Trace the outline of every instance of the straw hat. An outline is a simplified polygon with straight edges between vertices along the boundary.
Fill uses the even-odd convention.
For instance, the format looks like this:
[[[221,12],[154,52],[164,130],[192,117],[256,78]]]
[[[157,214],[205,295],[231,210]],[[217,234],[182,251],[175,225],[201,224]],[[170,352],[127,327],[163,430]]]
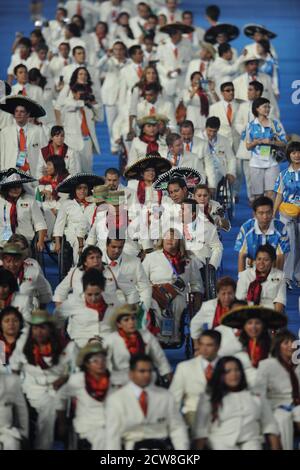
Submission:
[[[144,116],[144,117],[138,120],[137,121],[138,126],[141,128],[145,125],[149,124],[152,125],[157,125],[159,121],[159,120],[163,120],[161,118],[159,119],[158,120],[158,116],[154,115],[147,115],[149,116]]]
[[[105,197],[108,195],[109,189],[107,185],[102,185],[100,186],[95,186],[92,191],[92,195],[86,198],[87,203],[88,202],[96,203],[102,203],[106,202],[106,201]]]
[[[203,41],[202,43],[201,41],[201,48],[207,50],[211,55],[214,60],[216,55],[216,50],[211,43]]]
[[[31,325],[41,325],[47,323],[53,324],[55,323],[55,319],[53,315],[49,314],[49,312],[45,310],[41,309],[40,309],[33,311],[31,316],[28,322]]]
[[[130,315],[137,315],[138,311],[138,309],[136,305],[132,304],[125,304],[115,309],[115,311],[110,320],[110,325],[113,330],[116,329],[116,324],[118,320],[121,316]]]
[[[89,343],[80,350],[76,361],[78,367],[82,367],[83,363],[84,364],[85,360],[88,355],[97,354],[102,354],[106,356],[107,352],[99,341],[94,341]]]
[[[23,251],[19,244],[15,243],[7,242],[3,247],[0,253],[0,257],[3,257],[3,255],[8,254],[6,255],[24,256],[24,249]]]

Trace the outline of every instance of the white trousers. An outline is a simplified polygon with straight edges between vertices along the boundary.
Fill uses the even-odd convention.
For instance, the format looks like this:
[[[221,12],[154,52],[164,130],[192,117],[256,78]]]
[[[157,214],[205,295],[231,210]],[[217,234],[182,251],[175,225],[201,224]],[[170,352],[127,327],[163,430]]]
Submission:
[[[20,450],[21,446],[21,442],[20,438],[21,438],[19,431],[15,428],[2,428],[0,434],[0,450]]]
[[[294,431],[293,422],[300,422],[300,406],[296,406],[292,411],[287,411],[278,407],[274,412],[274,416],[278,425],[280,433],[281,441],[283,450],[293,450]]]
[[[262,446],[261,441],[260,439],[255,439],[244,442],[240,444],[238,443],[234,445],[234,443],[232,446],[225,444],[224,443],[220,438],[214,438],[210,437],[209,439],[209,443],[213,451],[214,450],[262,450]]]
[[[54,439],[54,429],[56,418],[56,399],[55,394],[51,395],[45,391],[44,395],[39,399],[35,400],[31,400],[27,397],[29,401],[31,406],[35,409],[38,415],[37,420],[35,431],[35,435],[34,450],[51,450],[53,445]]]
[[[112,130],[113,128],[114,121],[116,120],[118,113],[118,107],[115,105],[111,106],[105,106],[105,110],[109,135],[110,139],[110,143],[111,151],[117,151],[119,146],[115,143]]]
[[[87,138],[89,139],[82,141],[84,142],[84,146],[82,150],[76,152],[80,163],[81,168],[81,172],[84,172],[91,173],[93,169],[93,144],[91,138]]]
[[[294,278],[298,281],[300,281],[300,218],[296,219],[280,214],[280,220],[285,224],[289,238],[290,242],[290,252],[286,256],[285,260],[284,267],[285,278],[292,281]]]

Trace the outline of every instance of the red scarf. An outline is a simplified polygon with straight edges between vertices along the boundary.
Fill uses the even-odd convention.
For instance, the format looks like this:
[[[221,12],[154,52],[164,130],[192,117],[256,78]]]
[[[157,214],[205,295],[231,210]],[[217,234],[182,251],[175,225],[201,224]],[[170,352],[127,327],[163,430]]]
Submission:
[[[137,197],[140,204],[144,204],[145,203],[146,191],[146,186],[144,180],[140,180],[142,181],[139,181],[137,191]],[[161,205],[162,195],[162,191],[160,190],[157,191],[158,195],[158,204]]]
[[[296,366],[294,364],[285,362],[279,355],[278,360],[282,366],[286,369],[290,376],[290,380],[292,388],[292,392],[293,404],[296,406],[300,405],[300,387],[299,382],[297,376],[295,372],[295,368]]]
[[[198,89],[197,93],[200,99],[200,114],[203,116],[207,117],[209,113],[209,103],[208,98],[206,94],[202,89]]]
[[[7,365],[8,363],[10,358],[16,346],[17,339],[12,343],[8,343],[5,337],[1,334],[0,335],[0,341],[4,342],[5,362]]]
[[[168,260],[171,264],[174,269],[178,275],[181,274],[183,274],[185,270],[186,262],[179,251],[174,256],[169,253],[165,250],[163,250],[163,253]]]
[[[108,372],[105,372],[107,373],[101,375],[98,379],[93,376],[87,372],[85,374],[85,384],[86,390],[91,397],[98,401],[102,401],[105,399],[108,389],[109,389],[110,381]]]
[[[138,354],[144,354],[145,352],[145,344],[141,335],[138,331],[134,332],[133,334],[127,335],[122,328],[119,328],[118,331],[119,335],[122,337],[131,356]]]
[[[107,308],[108,307],[103,298],[102,296],[101,299],[99,303],[95,304],[88,303],[86,300],[86,306],[96,311],[97,311],[100,323],[103,319]]]
[[[140,138],[141,141],[147,143],[147,145],[146,154],[150,154],[157,153],[158,151],[159,146],[157,142],[157,137],[150,137],[145,135],[141,135]]]
[[[51,185],[52,189],[52,196],[56,199],[58,199],[56,189],[58,185],[59,184],[70,174],[68,173],[64,174],[66,175],[52,176],[43,176],[43,177],[39,179],[39,184],[44,185]]]
[[[220,325],[223,315],[227,313],[229,311],[229,307],[222,307],[221,303],[218,301],[213,322],[212,328],[215,328]]]
[[[45,161],[46,163],[50,156],[55,155],[57,155],[66,158],[66,155],[68,150],[68,146],[65,144],[64,144],[57,149],[59,150],[55,153],[53,145],[51,141],[47,146],[42,148],[41,151]]]
[[[259,364],[260,361],[267,358],[268,356],[264,350],[264,349],[261,344],[258,344],[256,339],[250,339],[248,343],[247,350],[253,367],[257,368]]]
[[[266,281],[269,274],[268,272],[268,274],[264,276],[260,276],[256,270],[256,276],[255,280],[250,283],[247,294],[247,301],[249,302],[253,302],[255,306],[260,304],[261,293],[262,291],[262,283]]]
[[[12,197],[7,196],[6,200],[11,204],[10,213],[10,223],[12,232],[15,233],[16,229],[18,225],[17,208],[17,203],[18,199],[10,198]]]
[[[88,202],[84,199],[85,200],[80,200],[77,198],[75,198],[76,202],[80,205],[83,205],[84,207],[85,208],[91,204]]]
[[[46,343],[48,344],[42,345],[34,344],[33,348],[33,352],[35,364],[36,366],[40,366],[43,369],[48,369],[50,366],[44,361],[44,357],[51,357],[52,355],[52,348],[51,343]]]

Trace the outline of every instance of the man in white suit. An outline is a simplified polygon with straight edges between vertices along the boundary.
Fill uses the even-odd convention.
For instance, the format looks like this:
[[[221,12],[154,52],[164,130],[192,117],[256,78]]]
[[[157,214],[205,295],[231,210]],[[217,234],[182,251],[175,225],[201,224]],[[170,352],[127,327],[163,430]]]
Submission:
[[[107,401],[107,436],[108,450],[121,450],[123,445],[127,451],[140,448],[157,449],[159,444],[164,449],[189,450],[189,441],[185,424],[175,404],[172,394],[165,389],[151,385],[153,367],[151,358],[146,355],[136,355],[130,359],[130,382],[110,396]]]
[[[167,23],[171,23],[180,22],[182,21],[182,11],[181,11],[177,8],[178,6],[178,0],[165,0],[165,7],[161,8],[158,13],[158,15],[165,15],[167,19]]]
[[[43,92],[41,87],[28,83],[28,71],[26,66],[22,64],[18,64],[14,69],[14,73],[17,83],[12,86],[12,95],[16,95],[21,94],[30,98],[36,101],[41,105],[43,105]]]
[[[261,61],[254,56],[248,56],[248,54],[244,56],[241,65],[244,66],[245,72],[233,80],[233,83],[235,91],[235,97],[237,100],[248,101],[248,86],[250,82],[256,80],[263,84],[264,88],[263,97],[269,99],[271,104],[273,108],[273,112],[277,119],[279,118],[279,109],[277,101],[273,91],[272,86],[271,77],[264,73],[259,72],[258,68]]]
[[[220,95],[220,87],[222,83],[231,81],[239,75],[239,71],[240,65],[243,59],[243,56],[240,56],[237,60],[233,59],[233,52],[231,47],[229,43],[225,43],[218,46],[218,51],[219,57],[216,58],[210,69],[210,73],[214,80],[216,86],[217,94]]]
[[[218,352],[221,341],[221,335],[218,331],[210,330],[205,330],[201,335],[197,341],[197,355],[192,359],[178,363],[170,388],[170,390],[174,397],[178,410],[181,411],[190,430],[192,429],[200,395],[205,392],[208,381],[211,379],[215,365],[218,359]]]
[[[62,76],[62,70],[64,66],[70,65],[71,61],[70,54],[70,46],[68,42],[63,41],[59,44],[58,49],[58,54],[53,56],[49,63],[49,69],[52,76],[56,84],[60,81],[59,80],[60,76]]]
[[[130,18],[129,23],[129,25],[133,33],[135,39],[139,40],[144,33],[144,28],[151,13],[151,11],[150,6],[146,3],[141,1],[137,5],[137,15]]]
[[[86,87],[81,84],[75,84],[72,90],[72,96],[66,97],[63,109],[63,118],[65,133],[65,143],[72,148],[76,149],[81,166],[81,171],[91,173],[93,163],[92,158],[94,152],[98,154],[101,152],[96,134],[95,121],[100,120],[100,106],[92,96],[86,97]]]
[[[72,63],[63,67],[61,74],[63,77],[63,82],[68,85],[70,81],[72,75],[75,70],[80,67],[85,67],[88,71],[91,77],[93,84],[93,89],[96,94],[101,97],[101,92],[100,75],[98,71],[95,67],[88,65],[86,61],[86,51],[84,47],[78,45],[72,49]]]
[[[139,120],[146,116],[153,115],[158,115],[167,116],[169,120],[168,125],[172,130],[176,130],[177,126],[175,116],[175,110],[173,104],[168,100],[164,99],[160,93],[159,87],[156,83],[145,85],[144,95],[144,99],[139,102],[137,108],[137,120]]]
[[[6,127],[1,131],[0,148],[0,166],[1,170],[16,167],[24,171],[29,171],[33,177],[37,177],[37,166],[39,158],[40,149],[48,144],[48,140],[40,126],[34,125],[29,122],[30,114],[32,114],[31,106],[24,98],[24,104],[16,106],[14,109],[14,123],[11,125]]]
[[[200,51],[199,58],[192,60],[189,64],[186,75],[185,82],[185,88],[189,87],[190,83],[190,78],[193,72],[200,72],[205,80],[206,79],[213,78],[210,71],[213,66],[216,52],[214,48],[210,43],[202,42]]]

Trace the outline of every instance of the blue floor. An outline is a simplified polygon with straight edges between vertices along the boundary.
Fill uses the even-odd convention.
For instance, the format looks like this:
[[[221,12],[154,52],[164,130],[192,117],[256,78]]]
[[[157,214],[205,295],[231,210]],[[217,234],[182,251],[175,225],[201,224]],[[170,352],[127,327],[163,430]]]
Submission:
[[[300,22],[300,0],[271,0],[246,2],[238,0],[220,0],[216,2],[223,12],[221,22],[232,22],[241,28],[245,23],[256,22],[264,24],[279,34],[274,42],[280,61],[280,71],[281,91],[280,106],[282,113],[282,120],[287,132],[300,134],[300,105],[293,104],[291,98],[293,81],[300,79],[300,65],[296,45],[298,41],[297,33]],[[33,29],[29,21],[28,1],[20,0],[12,0],[8,2],[0,1],[0,19],[1,49],[0,62],[1,78],[5,78],[10,55],[10,50],[16,31],[21,31],[27,34]],[[237,257],[233,252],[234,241],[241,224],[251,216],[250,210],[247,205],[244,186],[242,197],[236,211],[236,215],[231,232],[223,236],[224,247],[224,274],[230,275],[235,278],[237,273]],[[108,136],[106,124],[102,124],[96,129],[101,146],[101,156],[95,156],[94,170],[99,174],[103,174],[106,167],[119,165],[117,157],[110,154]],[[288,296],[287,310],[289,318],[289,326],[296,334],[300,326],[298,307],[299,289],[294,289]],[[203,17],[205,7],[203,3],[198,0],[181,0],[181,9],[191,9],[195,14],[197,25],[207,27]],[[48,0],[45,2],[44,15],[48,18],[53,18],[56,2],[55,0]],[[47,269],[47,276],[54,285],[57,281],[56,274],[53,263],[49,262]],[[233,46],[240,50],[249,42],[248,38],[241,37],[234,42]],[[173,363],[182,358],[182,351],[174,351],[169,355]]]

